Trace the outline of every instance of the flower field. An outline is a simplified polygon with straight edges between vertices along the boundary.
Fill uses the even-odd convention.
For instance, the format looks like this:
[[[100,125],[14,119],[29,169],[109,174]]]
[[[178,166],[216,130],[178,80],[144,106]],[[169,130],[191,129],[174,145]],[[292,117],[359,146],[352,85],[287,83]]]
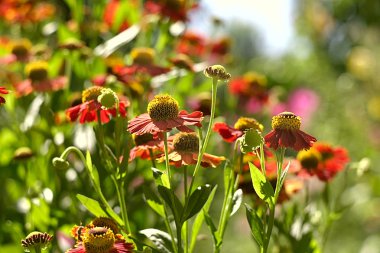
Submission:
[[[213,6],[210,0],[94,0],[1,0],[0,5],[0,188],[3,193],[0,197],[0,252],[133,253],[253,252],[268,253],[380,253],[380,177],[378,165],[380,161],[380,82],[376,75],[380,70],[380,3],[370,0],[292,1],[294,15],[292,44],[282,53],[268,54],[260,34],[252,24],[227,19],[222,12],[215,16],[213,10],[232,5],[227,0]],[[243,10],[248,3],[238,0],[230,11]],[[247,6],[255,9],[255,0]]]

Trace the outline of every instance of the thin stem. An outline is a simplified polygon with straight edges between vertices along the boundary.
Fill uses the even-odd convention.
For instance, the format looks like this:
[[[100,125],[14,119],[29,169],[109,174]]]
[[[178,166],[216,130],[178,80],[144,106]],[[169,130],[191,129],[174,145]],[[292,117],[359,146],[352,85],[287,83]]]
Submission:
[[[166,170],[168,175],[170,186],[170,188],[172,188],[172,184],[171,175],[170,165],[168,155],[168,148],[167,137],[167,133],[165,132],[163,133],[164,137],[164,148],[165,158],[165,162]]]
[[[125,202],[125,198],[123,188],[124,185],[122,180],[117,180],[114,174],[112,177],[111,175],[112,181],[113,181],[117,192],[118,200],[120,205],[122,218],[125,224],[125,228],[127,232],[127,233],[131,233],[127,211],[126,205]]]
[[[188,178],[187,171],[188,173],[186,164],[184,167],[184,191],[185,203],[189,202],[188,201],[188,193],[187,176]],[[188,221],[185,221],[184,226],[184,252],[187,253],[188,253],[188,243],[189,245],[188,238]]]
[[[149,153],[152,165],[153,168],[157,168],[156,165],[153,152],[151,148],[147,149],[149,150]]]
[[[197,173],[201,164],[202,159],[207,147],[211,134],[212,127],[215,114],[216,103],[217,87],[218,79],[213,78],[212,89],[212,95],[211,112],[210,116],[209,123],[204,141],[202,144],[202,148],[200,150],[200,154],[199,152],[197,163],[194,169],[192,180],[190,184],[189,190],[190,194],[192,192],[193,184],[194,184]]]

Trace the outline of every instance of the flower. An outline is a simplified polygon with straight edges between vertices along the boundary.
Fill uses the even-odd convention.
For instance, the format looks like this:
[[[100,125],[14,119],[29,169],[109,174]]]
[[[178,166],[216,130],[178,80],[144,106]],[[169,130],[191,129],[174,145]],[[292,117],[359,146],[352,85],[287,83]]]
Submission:
[[[9,51],[10,53],[1,57],[0,58],[0,63],[3,64],[9,64],[13,63],[17,61],[22,62],[26,62],[30,59],[31,53],[32,44],[29,40],[24,38],[24,39],[15,40],[8,43],[7,42],[7,46],[10,50]]]
[[[214,65],[207,67],[204,71],[204,75],[209,78],[221,80],[219,81],[227,81],[231,78],[231,74],[228,73],[225,68],[221,65]]]
[[[0,6],[0,18],[11,24],[17,23],[22,24],[33,24],[47,19],[53,16],[55,12],[55,6],[50,3],[38,1],[27,1],[3,0]]]
[[[203,56],[206,51],[206,39],[201,35],[195,32],[187,31],[180,37],[180,38],[176,46],[176,51],[181,54],[187,55],[191,57],[195,57],[200,58]]]
[[[110,0],[105,7],[103,16],[103,20],[108,27],[112,30],[116,32],[121,32],[126,29],[130,27],[130,24],[126,18],[126,14],[125,16],[124,14],[122,20],[118,20],[118,15],[119,17],[120,13],[118,13],[121,8],[122,2],[119,0]]]
[[[10,92],[4,87],[0,87],[0,94],[7,94]],[[6,101],[4,97],[0,96],[0,105],[5,104]]]
[[[265,141],[268,147],[272,148],[276,150],[280,147],[291,148],[297,151],[304,149],[309,149],[317,139],[300,130],[301,122],[301,118],[293,113],[291,112],[282,112],[272,118],[272,131],[265,136]]]
[[[50,243],[52,239],[52,235],[49,235],[49,234],[36,231],[32,232],[25,238],[25,239],[21,241],[21,243],[23,247],[26,252],[30,252],[33,249],[37,250],[36,251],[36,252],[40,252],[42,250],[46,249],[46,248]]]
[[[93,122],[98,120],[98,114],[99,112],[101,123],[109,123],[111,116],[116,116],[116,106],[107,108],[101,103],[102,99],[101,98],[99,103],[98,99],[106,92],[108,94],[109,90],[98,86],[94,86],[87,89],[82,92],[82,103],[78,105],[72,107],[66,110],[66,115],[70,122],[75,122],[79,117],[79,121],[82,125],[86,122]],[[120,100],[118,106],[119,112],[122,117],[126,117],[126,109],[129,105],[129,101],[125,98],[122,99],[124,100]],[[108,107],[111,104],[107,103]]]
[[[154,134],[158,132],[169,131],[174,128],[176,128],[182,131],[188,132],[193,131],[186,126],[193,125],[200,127],[203,116],[202,112],[198,111],[195,111],[189,114],[185,110],[179,111],[178,103],[175,99],[168,95],[156,95],[153,100],[150,101],[147,109],[148,113],[144,113],[129,121],[128,127],[128,131],[133,134],[140,135],[147,133]]]
[[[186,133],[182,132],[175,135],[172,140],[173,150],[168,156],[170,163],[177,167],[180,167],[184,165],[196,164],[197,163],[199,148],[199,140],[198,136],[194,133]],[[204,153],[202,157],[201,166],[206,167],[211,167],[216,168],[221,162],[225,160],[225,157],[214,156],[210,154]],[[164,155],[158,161],[162,163],[165,159]]]
[[[139,135],[132,135],[132,137],[136,145],[136,146],[131,149],[130,152],[129,157],[129,161],[131,161],[138,157],[145,160],[150,160],[151,158],[150,152],[151,153],[152,151],[152,155],[163,148],[158,145],[161,143],[161,140],[156,139],[155,140],[153,135],[149,133],[145,133],[147,134]]]
[[[183,0],[164,0],[166,1],[158,0],[149,0],[145,2],[144,7],[146,12],[152,14],[160,14],[160,15],[168,17],[170,20],[175,21],[187,21],[187,13],[189,9],[197,7],[194,5],[189,8],[188,7],[187,1]]]
[[[110,228],[104,227],[94,227],[89,229],[85,229],[84,233],[81,237],[82,240],[77,242],[74,248],[67,250],[66,253],[132,253],[134,248],[133,243],[127,243],[124,238],[121,234],[115,234]]]
[[[224,141],[229,142],[233,142],[238,138],[242,136],[246,130],[250,129],[254,129],[259,130],[261,133],[263,129],[263,125],[262,125],[256,120],[252,118],[242,117],[240,117],[236,122],[234,126],[234,127],[229,126],[225,123],[215,123],[213,129],[214,131],[219,133],[222,137]]]
[[[188,55],[182,54],[177,54],[176,56],[170,59],[169,59],[172,64],[176,67],[180,69],[183,69],[194,72],[194,63]]]
[[[48,73],[48,63],[44,61],[34,61],[27,64],[25,68],[25,74],[29,78],[19,83],[14,84],[17,95],[21,96],[25,96],[29,94],[34,91],[43,92],[54,91],[62,89],[66,86],[67,82],[67,77],[61,76],[54,79],[49,78]]]
[[[341,147],[334,147],[327,143],[321,143],[317,142],[308,150],[304,150],[300,151],[297,155],[297,159],[300,163],[303,170],[307,174],[312,176],[315,175],[322,181],[327,181],[333,178],[338,172],[343,170],[349,161],[347,150]]]

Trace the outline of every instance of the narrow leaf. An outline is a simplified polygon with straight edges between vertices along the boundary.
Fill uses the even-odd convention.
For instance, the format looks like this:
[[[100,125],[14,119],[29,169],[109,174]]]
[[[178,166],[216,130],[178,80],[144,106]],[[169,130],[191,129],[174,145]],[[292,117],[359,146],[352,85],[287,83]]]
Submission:
[[[146,236],[156,247],[159,252],[166,253],[170,253],[174,252],[171,245],[171,238],[169,234],[160,230],[152,228],[148,228],[150,229],[145,229],[138,232]]]
[[[77,194],[76,196],[81,203],[85,206],[87,210],[97,217],[105,217],[109,216],[107,214],[102,208],[98,201],[80,194]]]
[[[263,224],[261,219],[253,209],[246,204],[245,203],[246,211],[246,215],[249,225],[250,226],[252,235],[257,243],[261,246],[263,246],[263,239],[264,231]]]
[[[224,170],[224,185],[225,195],[227,195],[230,188],[231,180],[232,170],[231,165],[230,167],[228,163],[225,163],[225,166],[223,172]]]
[[[236,190],[233,196],[232,203],[232,208],[230,216],[234,215],[237,212],[241,205],[243,197],[243,191],[241,189],[237,189],[239,190]]]
[[[290,160],[287,165],[283,171],[280,177],[280,186],[279,184],[280,189],[281,189],[283,185],[288,171],[290,166]]]
[[[144,194],[145,199],[148,205],[158,214],[162,217],[164,218],[165,216],[164,207],[162,203],[155,193],[152,192],[149,188],[144,186],[143,188]]]
[[[253,186],[257,195],[263,200],[269,204],[273,204],[274,202],[274,191],[272,185],[267,181],[265,177],[257,167],[251,163],[249,163],[250,170]]]
[[[175,220],[176,224],[180,224],[183,211],[183,206],[177,196],[169,189],[163,186],[159,185],[158,187],[158,191],[161,196],[167,205],[168,205],[172,212]]]
[[[213,237],[214,243],[214,245],[217,245],[220,240],[219,236],[217,232],[217,229],[209,214],[205,211],[203,211],[204,215],[205,221],[210,230],[211,233]]]
[[[200,211],[205,204],[212,190],[212,186],[207,184],[203,186],[200,186],[195,190],[194,191],[189,198],[189,199],[183,214],[182,221],[183,222],[187,220],[193,216]]]

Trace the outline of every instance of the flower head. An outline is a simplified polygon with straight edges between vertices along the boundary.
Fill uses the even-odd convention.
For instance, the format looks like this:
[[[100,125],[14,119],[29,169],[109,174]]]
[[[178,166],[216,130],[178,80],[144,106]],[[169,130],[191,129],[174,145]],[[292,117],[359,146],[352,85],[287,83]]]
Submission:
[[[141,135],[145,133],[149,133],[154,134],[158,132],[169,131],[174,128],[187,132],[192,131],[191,129],[186,126],[190,125],[194,125],[200,127],[203,116],[202,112],[196,111],[189,114],[185,110],[179,111],[178,103],[175,99],[168,95],[156,95],[153,100],[150,101],[147,108],[148,113],[143,114],[138,116],[130,121],[128,127],[128,131],[132,133],[132,134]]]
[[[216,123],[213,128],[213,130],[219,133],[222,137],[224,141],[229,142],[233,142],[238,138],[242,136],[246,130],[251,129],[255,129],[262,133],[263,128],[263,125],[259,123],[256,119],[244,117],[240,117],[236,122],[233,128],[225,123]]]
[[[162,149],[159,144],[161,144],[161,140],[156,139],[155,140],[153,135],[149,133],[148,133],[141,135],[137,135],[133,134],[132,137],[134,141],[136,146],[134,147],[130,150],[129,159],[131,161],[138,157],[145,160],[150,160],[151,158],[151,152],[154,156],[157,151],[161,151]]]
[[[297,160],[299,161],[304,172],[309,175],[315,175],[322,181],[327,181],[331,179],[340,171],[344,169],[346,165],[349,161],[347,150],[341,147],[334,147],[330,144],[317,142],[308,150],[303,150],[299,152],[297,156]]]
[[[15,160],[26,160],[30,158],[34,155],[32,150],[28,147],[21,147],[17,149],[16,149],[13,156]]]
[[[40,252],[40,250],[44,249],[49,245],[52,239],[52,236],[46,233],[39,232],[37,231],[33,231],[35,232],[31,232],[25,239],[21,241],[21,243],[25,251],[25,252],[29,252],[33,249],[39,249],[39,251],[35,251],[38,252]]]
[[[231,78],[231,74],[228,73],[225,68],[221,65],[215,65],[207,67],[204,71],[204,75],[209,78],[217,79],[221,81],[227,81]]]
[[[300,130],[301,122],[301,118],[290,112],[282,112],[272,118],[272,131],[265,136],[265,141],[268,146],[276,150],[280,147],[291,148],[297,151],[304,149],[309,149],[317,139],[311,136]]]
[[[115,234],[119,233],[119,229],[117,223],[112,218],[104,217],[98,217],[91,221],[90,226],[99,227],[103,227],[111,229],[111,231]]]
[[[10,92],[4,87],[0,87],[0,94],[7,94]],[[0,98],[0,105],[4,104],[6,102],[5,97],[4,99],[1,95]]]
[[[98,111],[100,115],[100,119],[102,123],[106,123],[110,121],[111,116],[116,116],[116,111],[117,103],[119,103],[118,106],[119,112],[122,117],[126,117],[126,109],[129,105],[129,101],[125,98],[119,101],[119,99],[114,97],[114,93],[109,91],[109,89],[97,86],[94,86],[87,89],[82,92],[82,103],[78,105],[72,107],[66,110],[66,114],[68,119],[72,122],[76,121],[79,117],[79,122],[82,124],[86,122],[93,122],[98,120]]]
[[[196,164],[197,163],[199,148],[199,140],[198,136],[194,133],[188,133],[182,132],[175,135],[170,144],[172,145],[173,151],[169,153],[168,157],[171,164],[175,165],[176,167],[180,167],[184,165]],[[216,156],[210,154],[204,153],[202,157],[201,166],[206,167],[217,167],[221,162],[225,160],[225,158]],[[165,159],[164,155],[158,161],[162,163]]]

